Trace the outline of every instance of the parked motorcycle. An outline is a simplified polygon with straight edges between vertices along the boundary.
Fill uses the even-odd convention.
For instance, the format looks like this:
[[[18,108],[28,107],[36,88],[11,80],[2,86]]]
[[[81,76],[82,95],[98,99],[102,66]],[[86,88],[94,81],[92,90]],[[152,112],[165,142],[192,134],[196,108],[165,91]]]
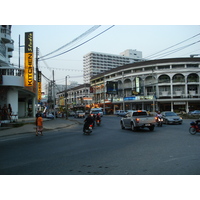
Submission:
[[[200,121],[200,120],[195,121],[194,123],[194,121],[190,123],[190,127],[189,130],[190,134],[194,135],[198,132],[200,132],[200,124],[198,124]]]
[[[157,118],[157,126],[162,127],[163,122],[163,118],[159,116]]]
[[[84,132],[85,135],[90,135],[92,133],[93,125],[93,124],[88,125],[90,126],[85,127],[83,132]]]

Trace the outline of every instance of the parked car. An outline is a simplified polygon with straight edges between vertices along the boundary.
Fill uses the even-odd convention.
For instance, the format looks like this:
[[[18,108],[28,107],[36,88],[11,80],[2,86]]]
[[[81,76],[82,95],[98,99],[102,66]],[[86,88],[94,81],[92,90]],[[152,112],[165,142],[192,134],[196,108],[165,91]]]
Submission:
[[[182,118],[175,113],[170,111],[166,111],[161,113],[163,117],[163,123],[168,124],[182,124]]]
[[[54,119],[54,115],[52,114],[48,114],[47,113],[46,118],[50,119]]]
[[[70,111],[69,114],[69,116],[75,116],[75,112],[74,111]]]
[[[127,112],[123,110],[118,110],[115,112],[118,117],[120,116],[123,117],[127,114]]]
[[[195,110],[188,113],[190,115],[200,115],[200,110]]]

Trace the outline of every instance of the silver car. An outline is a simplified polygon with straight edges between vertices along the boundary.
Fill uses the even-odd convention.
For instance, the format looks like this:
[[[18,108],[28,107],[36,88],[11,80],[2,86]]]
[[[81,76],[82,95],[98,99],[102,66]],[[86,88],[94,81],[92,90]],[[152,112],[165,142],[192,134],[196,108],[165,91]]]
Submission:
[[[163,117],[163,123],[168,124],[182,124],[182,118],[175,113],[170,111],[166,111],[161,113]]]

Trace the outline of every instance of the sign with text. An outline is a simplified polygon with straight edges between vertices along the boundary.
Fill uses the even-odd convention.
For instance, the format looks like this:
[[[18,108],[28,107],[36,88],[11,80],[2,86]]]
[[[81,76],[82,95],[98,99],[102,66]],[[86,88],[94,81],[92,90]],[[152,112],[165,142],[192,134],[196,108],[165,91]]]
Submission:
[[[106,82],[107,94],[118,94],[118,83],[116,82],[110,81],[108,81]]]
[[[38,100],[40,101],[42,99],[42,95],[41,82],[41,71],[38,71]]]
[[[24,86],[33,86],[34,75],[33,60],[33,32],[26,32],[25,35],[25,60],[24,77]]]

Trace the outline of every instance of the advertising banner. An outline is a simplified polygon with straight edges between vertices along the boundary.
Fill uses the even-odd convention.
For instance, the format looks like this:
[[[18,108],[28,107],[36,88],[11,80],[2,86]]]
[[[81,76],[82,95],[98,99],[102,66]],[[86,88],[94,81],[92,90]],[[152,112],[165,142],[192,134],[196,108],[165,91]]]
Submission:
[[[107,94],[118,94],[118,83],[116,82],[110,81],[108,81],[106,82]]]
[[[24,86],[33,86],[34,75],[33,60],[33,32],[26,32],[25,35],[25,62],[24,66],[25,64],[24,73]]]
[[[41,71],[38,71],[38,100],[40,101],[42,99],[42,95],[41,82]]]

